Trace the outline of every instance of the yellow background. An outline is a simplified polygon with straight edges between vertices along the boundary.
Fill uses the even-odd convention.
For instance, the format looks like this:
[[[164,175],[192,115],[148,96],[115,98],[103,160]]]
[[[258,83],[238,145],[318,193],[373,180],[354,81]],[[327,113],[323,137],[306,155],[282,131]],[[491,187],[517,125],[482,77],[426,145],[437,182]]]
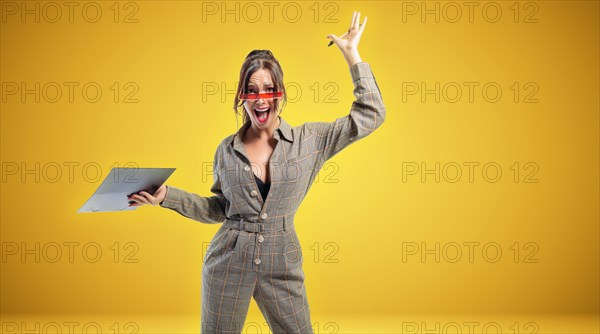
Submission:
[[[381,325],[377,320],[362,326],[342,325],[345,319],[391,318],[391,332],[399,332],[396,320],[411,314],[491,314],[490,320],[516,313],[541,322],[533,314],[587,314],[593,316],[585,330],[597,331],[599,306],[599,1],[538,1],[533,8],[522,2],[516,24],[511,2],[495,2],[503,9],[498,23],[485,22],[480,9],[489,2],[479,2],[471,23],[465,6],[458,22],[415,15],[402,16],[408,2],[278,2],[271,23],[264,2],[258,2],[263,14],[253,23],[254,9],[239,1],[240,17],[208,15],[201,1],[151,1],[121,2],[116,24],[114,2],[97,2],[103,11],[97,23],[86,22],[80,11],[87,2],[78,2],[71,24],[64,4],[62,18],[53,24],[50,18],[7,14],[6,1],[2,1],[0,68],[3,99],[1,103],[1,158],[3,165],[1,189],[1,305],[4,321],[17,315],[68,314],[185,316],[191,332],[199,325],[202,255],[219,226],[202,224],[165,209],[145,206],[133,212],[81,214],[75,213],[100,184],[100,178],[91,181],[82,176],[83,165],[101,166],[102,180],[112,166],[177,167],[167,184],[209,197],[212,174],[207,170],[219,142],[238,128],[232,108],[234,90],[244,57],[254,49],[271,49],[283,67],[285,84],[296,87],[297,97],[281,114],[292,126],[311,121],[331,121],[348,113],[355,96],[348,66],[337,46],[327,47],[327,33],[344,34],[355,9],[369,19],[358,49],[364,61],[370,63],[387,108],[387,119],[377,132],[342,151],[322,170],[296,215],[296,224],[304,255],[304,267],[311,314],[322,330],[325,322],[340,323],[338,332],[368,331]],[[430,90],[437,81],[442,86],[456,81],[463,89],[463,95],[456,104],[430,95],[401,97],[406,83],[425,83]],[[36,84],[59,83],[64,93],[56,103],[7,93],[9,83],[26,83],[29,90]],[[402,259],[406,245],[415,244],[432,249],[439,243],[442,260],[417,255]],[[405,175],[406,162],[434,170],[436,162],[448,173],[437,182],[432,174]],[[96,104],[83,100],[81,87],[95,81],[102,89],[102,96]],[[484,101],[481,86],[494,81],[503,89],[499,102]],[[503,169],[499,182],[492,182],[481,176],[482,166],[494,162]],[[498,262],[486,261],[481,252],[484,245],[499,245],[503,254]],[[81,252],[84,245],[97,245],[103,252],[98,262],[87,262]],[[41,252],[55,243],[62,246],[63,256],[54,264]],[[30,254],[21,261],[22,245],[31,249],[40,243],[40,263]],[[449,260],[456,244],[462,245],[463,255],[455,264]],[[123,103],[133,88],[124,85],[135,82],[137,103]],[[473,103],[468,100],[466,82],[477,82]],[[464,243],[479,243],[471,264]],[[264,321],[253,300],[248,318]],[[73,103],[69,101],[66,82],[77,82]],[[79,243],[70,264],[65,243]],[[534,83],[536,104],[523,102],[533,90],[524,84]],[[455,163],[463,168],[461,180],[452,183]],[[468,179],[468,162],[478,163],[471,183]],[[77,163],[70,181],[65,163]],[[514,101],[513,83],[519,82],[519,102]],[[20,247],[16,256],[6,253],[10,244]],[[297,7],[303,11],[297,22],[290,22]],[[206,86],[220,88],[217,95],[206,94]],[[523,22],[536,7],[535,22]],[[140,331],[161,331],[156,327],[140,325]],[[429,2],[427,6],[445,8],[446,2]],[[120,84],[117,104],[111,85]],[[56,163],[63,174],[53,183]],[[124,23],[133,9],[136,22]],[[137,264],[125,260],[133,250]],[[7,166],[19,166],[16,174],[8,173]],[[516,318],[501,323],[505,331]],[[281,10],[288,3],[288,20]],[[120,249],[115,264],[114,244]],[[528,174],[538,182],[526,182]],[[520,252],[515,262],[515,243]]]

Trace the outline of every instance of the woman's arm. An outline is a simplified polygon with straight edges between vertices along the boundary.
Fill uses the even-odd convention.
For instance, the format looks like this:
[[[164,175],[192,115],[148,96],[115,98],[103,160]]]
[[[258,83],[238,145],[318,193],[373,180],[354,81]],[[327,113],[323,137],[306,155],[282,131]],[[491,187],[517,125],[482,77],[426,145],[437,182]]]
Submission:
[[[161,207],[171,209],[188,218],[204,223],[212,224],[217,223],[222,223],[225,219],[226,199],[221,195],[214,195],[216,196],[205,197],[176,188],[172,186],[167,186],[167,194],[164,200],[160,204]],[[215,190],[214,186],[211,190]]]
[[[226,218],[227,200],[222,192],[219,171],[219,162],[220,146],[215,154],[213,166],[213,176],[214,182],[211,188],[211,192],[215,194],[215,196],[205,197],[176,188],[171,186],[167,186],[167,192],[165,197],[159,206],[173,210],[186,217],[200,222],[210,224],[223,222]]]
[[[134,202],[129,206],[138,206],[147,204],[156,205],[173,210],[186,217],[205,223],[222,223],[226,218],[226,211],[228,208],[228,202],[222,192],[219,171],[219,159],[220,145],[215,154],[213,168],[213,174],[214,182],[210,191],[216,195],[205,197],[176,188],[171,186],[163,185],[153,194],[144,191],[131,195],[128,199]]]
[[[317,149],[320,155],[321,162],[325,162],[350,144],[374,132],[385,120],[386,111],[380,91],[369,64],[362,61],[357,48],[359,40],[367,21],[366,16],[363,24],[359,25],[360,13],[355,12],[348,32],[339,37],[333,34],[329,35],[341,51],[349,66],[354,88],[355,99],[348,115],[339,118],[332,122],[313,122],[305,124],[307,129],[317,136]]]
[[[333,122],[311,122],[305,123],[306,128],[317,137],[316,144],[320,160],[324,162],[331,158],[352,143],[357,141],[367,136],[372,133],[385,121],[386,111],[381,94],[369,64],[365,62],[358,62],[350,68],[352,79],[355,87],[354,92],[355,100],[352,105],[348,115],[338,118]]]

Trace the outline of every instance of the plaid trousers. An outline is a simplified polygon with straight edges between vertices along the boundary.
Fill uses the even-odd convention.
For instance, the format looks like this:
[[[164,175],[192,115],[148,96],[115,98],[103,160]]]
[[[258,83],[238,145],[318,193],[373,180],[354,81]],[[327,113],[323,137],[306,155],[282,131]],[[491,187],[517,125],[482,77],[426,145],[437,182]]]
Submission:
[[[277,142],[269,161],[271,185],[265,201],[261,197],[253,173],[252,165],[247,157],[242,140],[244,133],[251,123],[247,122],[235,133],[221,141],[214,155],[212,196],[206,197],[167,185],[167,194],[161,206],[173,210],[186,217],[207,224],[223,223],[210,243],[203,261],[202,278],[202,333],[240,333],[243,328],[251,298],[255,300],[273,333],[313,333],[304,280],[302,251],[294,224],[295,213],[324,163],[352,143],[369,135],[383,123],[386,112],[379,88],[368,63],[360,62],[350,67],[356,98],[351,107],[350,113],[331,122],[308,122],[292,128],[280,115],[280,125],[273,134]]]

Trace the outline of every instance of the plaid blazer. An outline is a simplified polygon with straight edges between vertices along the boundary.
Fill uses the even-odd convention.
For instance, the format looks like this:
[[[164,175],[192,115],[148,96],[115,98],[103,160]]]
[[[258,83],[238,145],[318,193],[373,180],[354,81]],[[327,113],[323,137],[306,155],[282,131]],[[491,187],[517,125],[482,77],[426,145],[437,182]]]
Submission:
[[[203,223],[222,223],[228,218],[235,219],[244,218],[250,222],[267,223],[281,221],[293,221],[295,213],[312,184],[318,172],[326,161],[351,144],[369,135],[383,123],[386,112],[381,93],[368,62],[360,62],[350,67],[350,73],[355,87],[353,92],[355,99],[350,109],[350,113],[331,122],[308,122],[301,125],[292,127],[280,116],[280,124],[274,133],[277,142],[269,162],[270,179],[271,186],[265,201],[261,198],[253,173],[253,169],[244,149],[242,139],[244,132],[252,123],[247,122],[235,133],[225,138],[218,146],[214,155],[213,172],[214,183],[210,189],[214,196],[205,197],[171,186],[167,186],[167,194],[160,206],[171,209],[184,216]]]

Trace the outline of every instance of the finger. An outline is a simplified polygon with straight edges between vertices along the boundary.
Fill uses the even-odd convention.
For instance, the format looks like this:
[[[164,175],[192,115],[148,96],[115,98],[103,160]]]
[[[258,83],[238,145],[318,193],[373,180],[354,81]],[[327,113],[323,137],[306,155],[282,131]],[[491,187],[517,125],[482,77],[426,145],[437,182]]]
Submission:
[[[145,191],[140,191],[140,195],[141,194],[148,200],[149,204],[154,204],[156,202],[156,198],[147,192]]]
[[[130,198],[129,199],[129,206],[136,206],[143,205],[138,202],[137,201],[137,200]]]
[[[360,17],[360,12],[358,12],[354,23],[354,29],[359,29]]]
[[[362,30],[363,32],[366,25],[367,21],[367,17],[365,16],[364,20],[360,27],[360,31],[362,34]]]
[[[149,199],[153,197],[152,195],[145,191],[141,191],[138,193],[144,196],[144,197],[149,198]]]
[[[355,12],[354,10],[353,15],[349,29],[349,31],[353,29],[354,23],[356,16],[356,10]]]
[[[335,43],[337,44],[338,37],[334,34],[330,34],[325,37],[332,39],[334,42]]]
[[[139,195],[135,195],[135,194],[128,199],[132,201],[140,205],[147,204]]]
[[[135,194],[131,197],[137,202],[141,204],[150,204],[146,198],[145,197],[141,197],[140,195]]]

